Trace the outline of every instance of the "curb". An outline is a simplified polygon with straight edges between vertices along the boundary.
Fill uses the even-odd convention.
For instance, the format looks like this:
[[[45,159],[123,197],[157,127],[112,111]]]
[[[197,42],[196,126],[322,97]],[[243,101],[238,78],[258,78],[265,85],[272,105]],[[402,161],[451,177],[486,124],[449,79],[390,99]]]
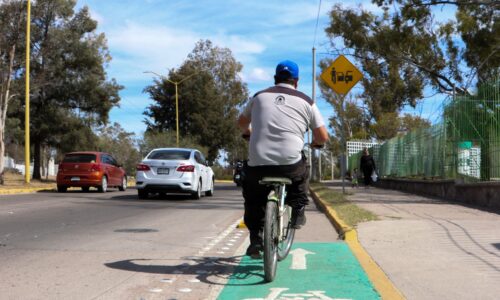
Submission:
[[[310,193],[315,202],[325,213],[328,218],[336,229],[339,234],[340,238],[346,242],[360,264],[367,274],[368,277],[373,284],[375,288],[380,295],[382,299],[405,299],[402,293],[397,289],[384,272],[371,257],[359,242],[356,230],[348,225],[340,218],[335,210],[326,204],[326,202],[319,197],[310,187],[309,189]]]
[[[0,195],[8,195],[26,193],[32,193],[42,191],[51,191],[55,190],[55,186],[54,187],[50,187],[30,188],[26,188],[12,189],[8,189],[4,190],[0,189]]]
[[[216,179],[215,182],[218,183],[235,183],[231,180],[220,180]]]

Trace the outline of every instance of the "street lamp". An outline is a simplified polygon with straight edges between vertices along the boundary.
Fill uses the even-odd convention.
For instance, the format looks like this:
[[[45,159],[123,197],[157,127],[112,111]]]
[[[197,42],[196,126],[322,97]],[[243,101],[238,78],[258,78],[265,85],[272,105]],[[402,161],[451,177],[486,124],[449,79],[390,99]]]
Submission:
[[[30,119],[29,121],[30,113],[30,97],[29,93],[30,89],[30,36],[31,14],[31,0],[27,0],[27,17],[26,40],[26,56],[25,85],[25,182],[30,184]]]
[[[194,73],[186,77],[179,81],[173,81],[155,72],[151,71],[145,71],[142,73],[150,73],[155,75],[161,78],[162,79],[167,81],[175,85],[175,91],[176,111],[176,147],[179,147],[179,125],[178,106],[178,85],[193,76],[199,73],[199,72]]]

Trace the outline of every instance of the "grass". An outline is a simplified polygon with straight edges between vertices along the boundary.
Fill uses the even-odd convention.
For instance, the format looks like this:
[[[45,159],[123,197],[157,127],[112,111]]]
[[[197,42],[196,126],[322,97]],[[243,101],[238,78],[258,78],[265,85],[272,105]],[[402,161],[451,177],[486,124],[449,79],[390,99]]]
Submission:
[[[378,219],[376,215],[371,212],[360,207],[352,203],[348,200],[346,195],[328,188],[320,183],[311,183],[310,186],[323,201],[328,205],[334,209],[342,220],[349,226],[354,227],[358,224],[362,222],[370,221]]]
[[[16,189],[25,188],[52,188],[55,184],[55,177],[51,177],[50,175],[48,179],[38,180],[31,180],[29,184],[25,183],[24,175],[8,170],[4,174],[4,185],[0,185],[0,190]]]

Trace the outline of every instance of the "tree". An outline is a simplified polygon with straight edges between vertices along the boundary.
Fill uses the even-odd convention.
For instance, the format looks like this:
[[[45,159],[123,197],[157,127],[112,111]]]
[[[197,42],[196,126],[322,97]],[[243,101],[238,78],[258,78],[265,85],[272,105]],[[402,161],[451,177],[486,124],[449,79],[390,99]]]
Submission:
[[[135,166],[141,161],[141,157],[135,143],[134,133],[127,132],[116,122],[109,126],[102,127],[99,131],[99,136],[97,146],[97,150],[112,154],[118,162],[122,165],[125,170],[127,175],[135,174]]]
[[[208,151],[207,159],[212,162],[216,159],[220,150],[234,146],[239,136],[236,121],[239,106],[248,98],[248,90],[237,74],[242,71],[242,65],[236,61],[229,49],[215,46],[208,40],[201,40],[196,45],[194,49],[188,56],[187,60],[177,69],[171,69],[168,73],[169,80],[178,82],[189,77],[179,85],[179,128],[181,139],[188,135],[196,139],[200,145],[207,147]],[[145,91],[155,103],[149,106],[143,114],[148,117],[145,121],[149,130],[158,131],[175,131],[176,126],[175,105],[175,86],[164,78],[155,80],[153,85],[146,87]]]
[[[23,25],[22,20],[25,19],[24,11],[24,7],[20,1],[8,1],[0,3],[0,26],[1,30],[0,35],[0,184],[3,184],[4,158],[5,150],[5,132],[7,120],[7,113],[9,108],[9,104],[15,95],[11,93],[11,86],[14,80],[20,76],[17,71],[20,67],[21,61],[19,46],[23,39]]]
[[[174,131],[158,131],[150,130],[145,132],[142,138],[138,141],[139,151],[141,156],[144,157],[152,150],[156,148],[161,148],[176,147],[176,135]],[[179,146],[185,148],[193,148],[198,150],[203,153],[207,153],[207,148],[203,146],[199,145],[196,139],[190,136],[185,136],[179,141]]]
[[[468,84],[475,78],[480,82],[487,78],[498,75],[500,62],[500,48],[498,38],[500,31],[499,2],[477,1],[399,0],[374,0],[385,11],[381,16],[359,9],[345,9],[336,4],[330,13],[331,25],[325,30],[331,38],[332,46],[336,52],[346,52],[359,60],[365,75],[363,82],[365,90],[363,94],[373,116],[377,119],[381,113],[393,112],[404,105],[409,104],[414,106],[423,96],[423,90],[427,85],[443,93],[450,93],[468,94]],[[456,20],[443,24],[436,22],[431,7],[440,4],[455,5],[457,9]],[[464,69],[460,61],[467,61],[468,70]],[[335,37],[340,37],[341,44],[348,49],[340,49],[339,40]],[[457,35],[461,36],[461,41],[456,39]]]
[[[397,112],[389,112],[382,115],[377,123],[371,125],[371,128],[375,134],[376,138],[380,140],[387,140],[396,136],[401,126],[401,121],[399,117]]]
[[[497,37],[500,36],[500,3],[496,1],[471,1],[461,0],[453,1],[431,0],[373,0],[384,11],[380,15],[358,8],[344,8],[340,5],[335,5],[330,12],[330,24],[325,30],[331,41],[332,53],[349,55],[355,59],[363,72],[363,92],[359,95],[363,100],[367,108],[364,128],[373,136],[379,138],[388,138],[405,129],[404,121],[411,121],[404,116],[401,120],[397,115],[406,104],[415,107],[418,102],[425,98],[424,94],[425,88],[431,88],[439,93],[468,95],[471,82],[480,82],[499,75],[500,69],[500,43]],[[432,9],[437,5],[454,5],[457,9],[456,19],[446,23],[437,22]],[[321,64],[324,70],[328,65],[326,61]]]
[[[408,132],[412,130],[420,129],[425,128],[429,128],[431,127],[431,123],[429,121],[418,116],[414,116],[409,114],[406,114],[402,117],[400,117],[401,124],[400,131],[403,132]]]
[[[67,140],[68,131],[74,132],[78,128],[89,133],[90,127],[106,124],[108,120],[108,114],[112,107],[118,105],[119,99],[118,91],[122,88],[113,80],[107,81],[104,67],[111,59],[107,49],[105,35],[94,32],[98,23],[91,18],[87,6],[75,13],[74,8],[76,3],[72,0],[37,0],[33,7],[32,32],[31,83],[30,131],[34,148],[34,167],[33,178],[40,179],[40,169],[41,149],[43,145],[55,144],[60,146],[63,141]],[[24,107],[21,106],[18,116],[24,122]],[[70,128],[61,126],[64,122],[68,125],[73,125],[77,128]],[[18,72],[24,73],[25,69]]]

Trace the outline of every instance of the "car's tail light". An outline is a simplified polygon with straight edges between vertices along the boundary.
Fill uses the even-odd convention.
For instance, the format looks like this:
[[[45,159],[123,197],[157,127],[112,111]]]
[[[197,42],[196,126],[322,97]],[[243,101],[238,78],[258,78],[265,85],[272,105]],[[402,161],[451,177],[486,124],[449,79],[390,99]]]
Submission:
[[[101,169],[99,164],[92,164],[90,170],[92,172],[97,172],[101,171]]]
[[[179,166],[176,170],[180,172],[194,172],[195,168],[195,166],[193,165],[183,165]]]
[[[136,170],[139,171],[149,171],[150,169],[150,167],[148,165],[144,164],[139,164],[136,166]]]

